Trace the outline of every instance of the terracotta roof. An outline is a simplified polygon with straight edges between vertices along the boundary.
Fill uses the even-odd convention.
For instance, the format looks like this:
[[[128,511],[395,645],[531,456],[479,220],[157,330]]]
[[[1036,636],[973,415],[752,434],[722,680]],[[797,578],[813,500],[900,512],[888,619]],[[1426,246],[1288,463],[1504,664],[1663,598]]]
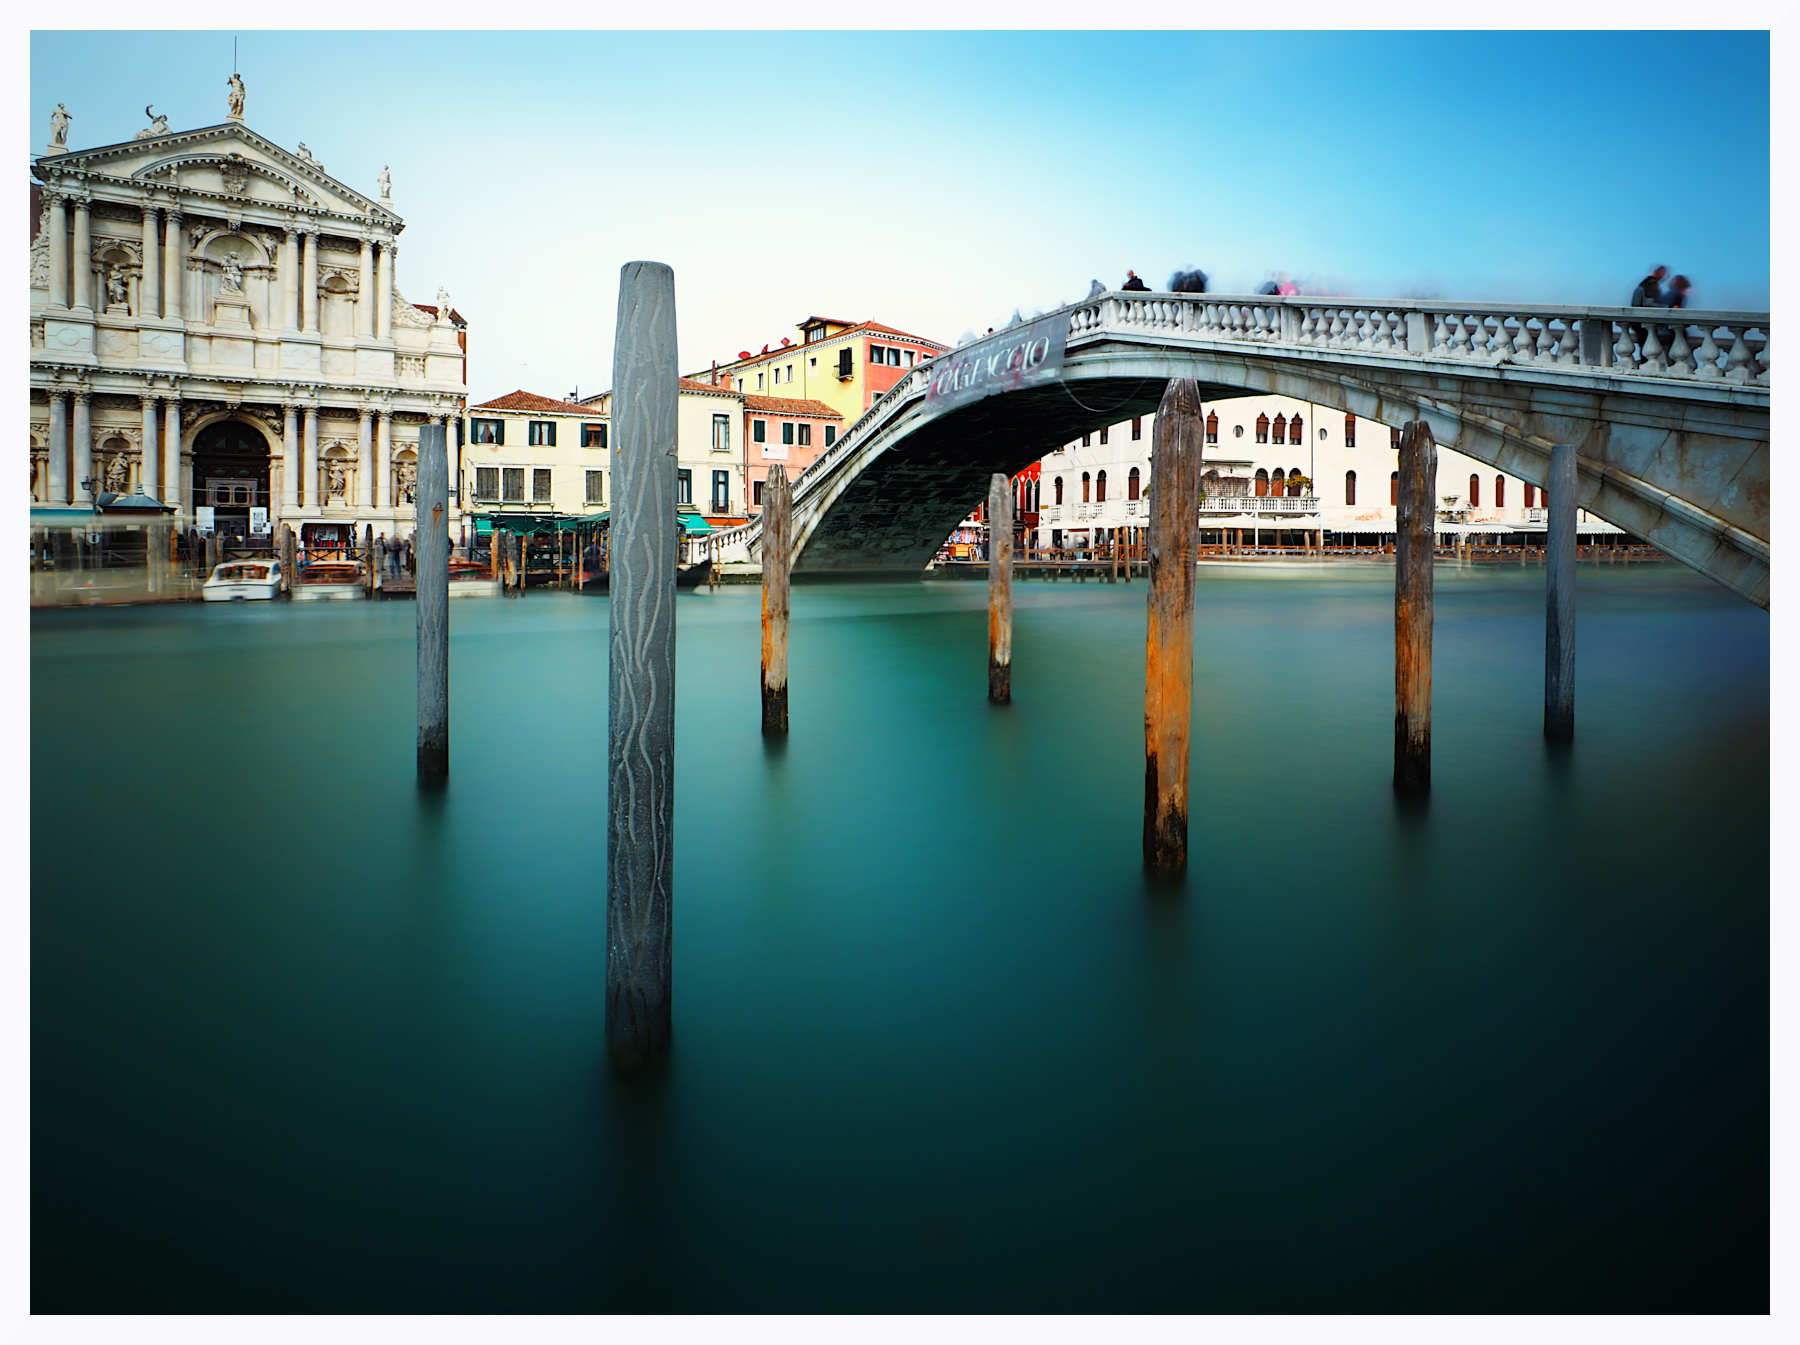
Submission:
[[[950,347],[934,340],[887,326],[871,320],[854,324],[812,343],[790,344],[784,347],[771,345],[761,352],[719,365],[721,369],[736,368],[761,362],[798,351],[811,350],[830,343],[860,334],[872,333],[886,335],[934,348],[940,352],[949,351]]]
[[[683,376],[679,378],[679,390],[692,391],[735,397],[739,395],[726,383],[714,384],[710,381],[691,378]]]
[[[823,323],[847,327],[856,325],[853,321],[812,315],[796,325],[803,330],[807,327]]]
[[[742,395],[746,410],[813,418],[842,420],[843,416],[828,405],[814,399],[801,399],[779,398],[746,393]]]
[[[517,390],[470,408],[472,410],[495,410],[521,412],[536,412],[579,415],[593,415],[593,409],[571,402],[547,398],[522,390]]]

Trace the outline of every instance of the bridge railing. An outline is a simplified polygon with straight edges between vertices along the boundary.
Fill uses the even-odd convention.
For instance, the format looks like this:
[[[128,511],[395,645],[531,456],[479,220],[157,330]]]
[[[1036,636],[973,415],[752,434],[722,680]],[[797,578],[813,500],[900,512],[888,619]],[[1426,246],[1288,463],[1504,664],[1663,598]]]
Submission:
[[[1306,296],[1248,296],[1110,293],[1072,307],[1070,339],[1121,329],[1361,353],[1530,366],[1588,366],[1641,376],[1718,381],[1760,387],[1769,386],[1769,314],[1756,312],[1448,303],[1369,299],[1347,301]]]

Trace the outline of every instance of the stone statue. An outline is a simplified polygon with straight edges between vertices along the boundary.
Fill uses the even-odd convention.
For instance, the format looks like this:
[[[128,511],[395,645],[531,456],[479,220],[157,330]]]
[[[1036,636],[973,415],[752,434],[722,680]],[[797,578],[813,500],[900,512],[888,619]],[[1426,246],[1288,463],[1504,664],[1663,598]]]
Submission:
[[[107,291],[109,303],[122,304],[127,302],[127,284],[121,267],[115,265],[110,268],[107,283]]]
[[[59,103],[50,116],[51,130],[50,149],[54,151],[66,149],[68,131],[71,119],[63,104]]]
[[[348,474],[346,465],[338,461],[332,461],[327,465],[328,494],[334,496],[342,496],[348,493]]]
[[[296,153],[298,158],[319,167],[323,167],[308,149],[305,142],[299,142]]]
[[[134,139],[152,138],[168,134],[169,128],[166,115],[154,114],[152,105],[146,105],[146,115],[152,117],[152,125],[137,133]]]
[[[417,473],[416,463],[403,462],[396,465],[395,472],[398,489],[402,502],[409,504],[416,503]]]
[[[451,301],[446,289],[440,285],[437,295],[438,317],[440,322],[448,324],[451,320]]]
[[[117,453],[107,463],[104,474],[104,489],[117,494],[129,493],[130,464],[128,456],[123,453]]]
[[[386,202],[390,200],[391,188],[391,179],[388,166],[385,165],[377,177],[381,201]]]
[[[245,86],[239,74],[235,72],[228,79],[228,114],[230,119],[241,120],[243,116],[245,103]]]
[[[230,292],[241,293],[241,287],[243,271],[241,260],[235,252],[228,252],[222,262],[225,289]]]

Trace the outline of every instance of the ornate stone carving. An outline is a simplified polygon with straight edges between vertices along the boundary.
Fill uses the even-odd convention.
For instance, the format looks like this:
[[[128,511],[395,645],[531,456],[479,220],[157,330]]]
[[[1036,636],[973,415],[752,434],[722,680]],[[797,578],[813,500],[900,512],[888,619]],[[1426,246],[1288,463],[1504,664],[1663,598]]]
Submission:
[[[234,72],[228,80],[228,120],[243,120],[246,95],[245,85],[238,73]]]
[[[425,360],[423,356],[397,355],[395,361],[396,376],[403,379],[423,379],[425,375]]]
[[[234,251],[226,253],[221,263],[224,293],[242,294],[243,267],[237,253]]]
[[[295,153],[297,158],[323,171],[323,164],[315,158],[304,142],[299,142]]]
[[[380,198],[383,203],[389,202],[391,191],[391,178],[388,165],[385,165],[377,176]]]
[[[58,153],[66,151],[68,131],[71,119],[63,104],[59,103],[50,116],[51,137],[47,152]]]
[[[248,170],[241,155],[233,153],[221,166],[222,181],[226,192],[232,196],[241,198],[247,187]]]
[[[108,302],[121,305],[127,301],[128,287],[122,269],[118,264],[110,267],[106,283]]]
[[[115,454],[107,460],[103,475],[104,490],[120,494],[129,493],[132,470],[132,454],[120,452]]]
[[[427,329],[433,325],[433,319],[406,300],[396,286],[393,291],[393,319],[396,326]]]
[[[416,503],[417,479],[417,460],[396,460],[394,467],[396,492],[401,502],[408,505]]]
[[[147,105],[145,114],[153,119],[151,125],[136,134],[133,140],[138,140],[157,137],[169,134],[169,128],[166,115],[161,115],[153,113],[153,105]]]
[[[31,247],[30,258],[31,271],[30,286],[43,288],[48,286],[48,234],[50,210],[50,194],[46,192],[41,211],[37,230]]]

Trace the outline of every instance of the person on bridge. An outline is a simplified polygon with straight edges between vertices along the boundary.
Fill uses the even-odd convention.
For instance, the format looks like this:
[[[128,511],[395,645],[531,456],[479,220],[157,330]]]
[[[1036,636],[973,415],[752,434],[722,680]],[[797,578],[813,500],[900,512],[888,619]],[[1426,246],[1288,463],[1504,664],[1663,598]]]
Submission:
[[[1147,291],[1148,287],[1137,275],[1134,270],[1128,270],[1127,279],[1120,289],[1124,291]]]
[[[1667,266],[1658,265],[1634,287],[1628,307],[1664,307],[1661,284],[1668,271]],[[1648,328],[1634,324],[1629,327],[1630,338],[1635,345],[1641,347],[1648,337]]]

